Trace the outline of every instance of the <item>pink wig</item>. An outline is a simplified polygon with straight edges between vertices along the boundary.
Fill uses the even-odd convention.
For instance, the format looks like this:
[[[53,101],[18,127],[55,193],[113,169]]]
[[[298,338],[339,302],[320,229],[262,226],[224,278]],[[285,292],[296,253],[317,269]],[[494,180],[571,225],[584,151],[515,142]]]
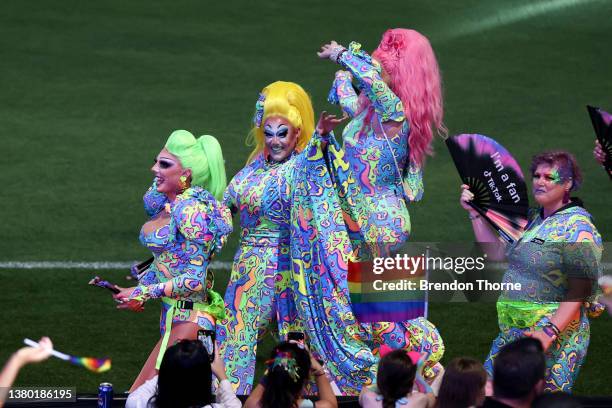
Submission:
[[[446,131],[443,122],[443,107],[441,79],[437,61],[432,48],[427,38],[415,30],[401,29],[388,29],[383,35],[381,42],[372,55],[381,65],[390,78],[389,85],[391,89],[401,100],[411,128],[409,140],[410,154],[410,160],[420,166],[424,164],[426,155],[433,153],[431,147],[434,129],[442,132]]]

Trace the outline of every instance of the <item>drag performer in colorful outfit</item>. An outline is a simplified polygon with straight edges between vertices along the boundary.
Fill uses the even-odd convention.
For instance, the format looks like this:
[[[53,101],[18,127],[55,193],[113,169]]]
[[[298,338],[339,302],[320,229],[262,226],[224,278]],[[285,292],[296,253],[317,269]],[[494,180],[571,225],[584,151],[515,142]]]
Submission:
[[[137,311],[142,309],[144,302],[153,298],[162,298],[162,309],[160,323],[161,337],[132,386],[132,390],[154,376],[167,345],[179,339],[195,339],[199,328],[214,330],[216,320],[225,317],[223,301],[220,295],[211,290],[212,285],[207,276],[207,270],[212,256],[220,250],[227,236],[232,231],[230,211],[216,199],[221,197],[226,184],[224,164],[220,145],[214,137],[206,135],[197,139],[188,131],[178,130],[171,134],[164,148],[159,154],[152,169],[156,176],[153,186],[145,196],[145,205],[152,217],[141,229],[140,241],[155,254],[153,263],[140,279],[136,287],[123,289],[114,297],[122,303],[117,307]]]
[[[225,202],[234,212],[240,212],[241,230],[241,243],[235,258],[225,298],[228,318],[217,326],[217,335],[230,379],[239,394],[248,394],[252,389],[257,343],[266,330],[277,331],[284,338],[289,330],[305,332],[312,352],[324,361],[332,379],[343,393],[356,395],[363,384],[370,384],[375,374],[370,370],[377,362],[366,345],[353,338],[351,333],[360,330],[351,311],[346,288],[347,259],[353,251],[348,236],[344,209],[356,205],[346,193],[339,193],[331,179],[330,168],[334,168],[336,180],[348,180],[341,152],[329,132],[340,121],[324,114],[316,129],[326,136],[315,133],[313,108],[309,97],[301,87],[294,83],[277,81],[264,88],[256,105],[255,125],[252,132],[256,147],[247,164],[231,181],[225,193]]]
[[[508,290],[503,292],[497,303],[498,318],[500,333],[493,342],[485,367],[491,376],[493,360],[504,345],[524,335],[537,338],[542,342],[547,358],[546,390],[570,392],[586,356],[590,335],[590,326],[583,300],[596,291],[602,250],[602,240],[592,221],[592,217],[583,207],[579,199],[570,199],[569,193],[578,189],[582,181],[579,169],[572,155],[565,151],[545,153],[535,156],[531,166],[534,196],[541,208],[531,214],[529,222],[522,237],[507,248],[501,246],[492,252],[493,259],[499,259],[506,252],[509,265],[504,277],[504,282],[521,283],[521,290]],[[480,242],[499,242],[499,238],[482,217],[466,203],[475,197],[464,184],[460,203],[469,212],[476,238]]]
[[[352,117],[343,132],[345,157],[371,209],[368,224],[369,241],[376,242],[376,254],[359,254],[363,257],[374,256],[388,256],[399,248],[409,239],[410,221],[407,204],[421,199],[423,193],[422,172],[426,156],[430,153],[433,131],[445,131],[442,121],[443,112],[440,74],[434,53],[427,38],[414,30],[391,29],[384,33],[380,44],[371,57],[354,41],[347,49],[334,42],[324,45],[318,54],[320,58],[328,58],[342,66],[343,70],[337,72],[329,97],[330,103],[339,103],[344,111]],[[378,322],[371,325],[373,343],[376,350],[382,343],[394,348],[405,348],[430,353],[428,368],[439,361],[445,349],[436,327],[423,317],[404,322]],[[358,97],[352,83],[354,79],[360,92]],[[417,316],[423,312],[415,311]]]

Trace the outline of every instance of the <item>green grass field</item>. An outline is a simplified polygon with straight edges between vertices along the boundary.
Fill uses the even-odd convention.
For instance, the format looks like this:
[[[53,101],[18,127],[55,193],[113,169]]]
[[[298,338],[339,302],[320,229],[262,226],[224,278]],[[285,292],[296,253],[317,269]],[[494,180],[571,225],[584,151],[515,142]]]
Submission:
[[[374,49],[386,27],[413,27],[430,37],[443,72],[446,122],[450,134],[479,132],[495,138],[513,153],[526,171],[531,155],[545,149],[560,148],[574,152],[586,177],[581,193],[605,241],[612,235],[609,179],[592,158],[594,134],[584,105],[591,104],[612,110],[609,41],[612,36],[611,1],[551,0],[547,1],[503,0],[348,2],[174,2],[116,1],[86,2],[71,0],[41,2],[4,0],[0,20],[0,179],[4,238],[0,239],[0,261],[131,261],[149,256],[136,237],[145,218],[140,197],[151,181],[150,165],[171,131],[180,128],[216,135],[223,146],[229,177],[242,167],[249,151],[244,142],[260,88],[278,79],[299,82],[311,94],[316,111],[333,110],[325,100],[336,66],[314,55],[324,41],[360,41],[366,50]],[[105,292],[85,286],[94,271],[0,269],[1,306],[0,363],[20,345],[22,337],[52,336],[58,349],[79,355],[111,355],[114,366],[111,372],[99,376],[54,360],[22,371],[18,385],[74,385],[78,392],[94,392],[101,381],[111,381],[118,391],[128,388],[157,338],[159,305],[152,303],[142,315],[119,312]],[[472,241],[471,227],[458,202],[459,177],[440,139],[425,172],[425,199],[411,208],[414,241]],[[497,330],[494,304],[431,304],[430,319],[438,325],[447,345],[445,360],[466,354],[483,359]],[[575,392],[589,395],[612,395],[612,383],[609,368],[612,320],[607,316],[593,321],[589,354]],[[237,242],[235,234],[219,260],[230,261]],[[126,271],[106,271],[102,275],[120,284]],[[228,271],[217,271],[217,290],[224,292]]]

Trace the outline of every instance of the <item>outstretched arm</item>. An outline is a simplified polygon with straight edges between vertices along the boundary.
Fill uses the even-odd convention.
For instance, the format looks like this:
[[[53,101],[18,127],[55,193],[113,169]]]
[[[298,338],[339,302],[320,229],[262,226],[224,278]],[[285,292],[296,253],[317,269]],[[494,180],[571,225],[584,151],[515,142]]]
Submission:
[[[12,385],[22,367],[30,363],[40,362],[47,359],[51,354],[53,347],[51,340],[47,337],[44,337],[39,340],[39,347],[23,347],[12,355],[0,373],[0,408],[3,406],[8,390]]]

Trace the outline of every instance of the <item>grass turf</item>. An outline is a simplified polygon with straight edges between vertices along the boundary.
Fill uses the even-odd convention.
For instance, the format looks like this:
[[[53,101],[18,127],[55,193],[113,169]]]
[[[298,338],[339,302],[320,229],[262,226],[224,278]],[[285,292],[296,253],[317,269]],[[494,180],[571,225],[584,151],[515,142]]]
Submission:
[[[561,148],[575,152],[586,176],[581,194],[605,240],[611,234],[610,182],[591,157],[594,135],[584,106],[588,103],[610,109],[610,57],[602,43],[612,35],[612,3],[601,1],[424,1],[275,3],[185,1],[180,3],[48,1],[43,4],[5,0],[0,18],[0,138],[3,152],[0,156],[4,237],[0,243],[0,261],[66,260],[125,261],[147,257],[136,236],[144,219],[140,197],[152,177],[147,169],[169,133],[178,127],[218,136],[223,147],[230,176],[240,169],[249,151],[244,143],[258,90],[277,79],[297,81],[311,93],[316,111],[333,109],[324,101],[336,67],[328,61],[319,61],[313,53],[330,38],[343,43],[356,39],[371,51],[387,27],[412,27],[431,37],[442,70],[445,92],[445,120],[451,134],[476,131],[493,137],[509,149],[526,170],[531,155],[544,149]],[[106,294],[84,286],[92,272],[72,270],[0,270],[4,326],[0,338],[0,361],[4,361],[25,336],[51,335],[59,349],[79,355],[112,355],[115,367],[108,375],[97,376],[55,361],[24,369],[18,383],[36,385],[76,385],[79,392],[94,391],[99,381],[110,380],[120,390],[128,387],[157,338],[158,307],[152,303],[142,315],[116,312]],[[424,200],[411,208],[414,241],[471,241],[470,225],[457,203],[459,178],[442,142],[435,141],[436,156],[429,161],[425,173],[426,192]],[[439,327],[447,344],[447,358],[468,354],[483,359],[496,330],[493,304],[433,304],[430,317]],[[612,394],[606,362],[611,347],[609,317],[594,320],[591,347],[575,391],[584,394]],[[236,234],[219,259],[230,260],[237,244]],[[223,293],[226,278],[218,274],[217,288]],[[119,281],[124,272],[114,271],[104,275]]]

